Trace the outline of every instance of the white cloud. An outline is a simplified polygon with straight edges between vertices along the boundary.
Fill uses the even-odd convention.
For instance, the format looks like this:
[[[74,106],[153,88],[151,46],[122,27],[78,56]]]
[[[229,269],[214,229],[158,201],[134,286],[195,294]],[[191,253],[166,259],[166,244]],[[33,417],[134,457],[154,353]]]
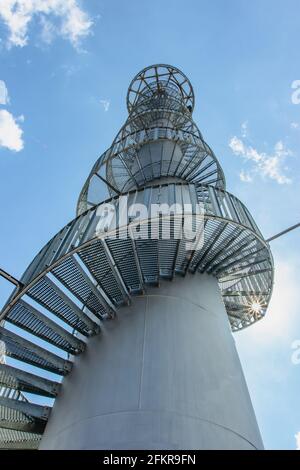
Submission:
[[[246,151],[245,147],[243,143],[238,137],[234,136],[231,140],[230,139],[229,146],[233,151],[236,155],[245,155]]]
[[[248,173],[243,170],[242,170],[239,175],[240,179],[242,182],[251,183],[253,180],[252,176]]]
[[[300,450],[300,431],[295,435],[296,443],[296,450]]]
[[[17,151],[17,152],[23,150],[24,144],[22,137],[23,132],[18,124],[12,114],[7,111],[2,109],[0,112],[0,148],[3,147],[8,148],[6,149]]]
[[[229,141],[229,146],[235,155],[243,157],[246,160],[250,161],[254,164],[251,170],[252,174],[258,173],[263,177],[267,177],[275,181],[279,184],[291,184],[291,179],[286,176],[285,173],[286,168],[282,166],[287,156],[293,155],[291,151],[285,147],[282,141],[278,141],[275,145],[272,154],[268,154],[264,152],[259,152],[253,147],[245,145],[243,141],[235,136]],[[249,177],[250,173],[248,173]]]
[[[67,64],[63,64],[61,67],[61,68],[66,76],[67,77],[69,78],[73,76],[78,72],[79,72],[80,68],[78,65],[74,65],[74,64],[69,63]]]
[[[9,32],[8,45],[23,47],[28,43],[28,32],[30,23],[38,17],[42,28],[42,32],[41,36],[43,41],[50,43],[57,34],[71,42],[74,47],[78,48],[82,39],[91,33],[92,21],[87,13],[80,8],[78,0],[0,0],[0,17],[7,27]]]
[[[9,98],[8,91],[6,85],[4,81],[0,80],[0,105],[5,105],[9,104]]]
[[[69,39],[73,45],[78,46],[78,40],[83,37],[87,36],[90,32],[90,29],[92,25],[92,22],[88,16],[84,11],[80,9],[74,0],[69,0],[71,7],[65,19],[62,24],[61,33],[62,31],[63,36]]]
[[[298,122],[292,122],[290,126],[292,129],[300,129],[300,123]]]
[[[243,138],[247,138],[248,136],[248,121],[246,121],[242,123],[241,128],[241,134]]]
[[[103,107],[105,112],[107,112],[109,110],[110,104],[110,100],[101,99],[100,102],[100,103]]]
[[[23,114],[19,116],[16,118],[16,121],[23,123],[25,120],[25,118]]]
[[[293,90],[294,89],[297,90],[293,92],[291,99],[293,104],[297,105],[300,104],[300,80],[294,80],[291,86]]]
[[[51,44],[54,38],[56,33],[56,29],[53,23],[47,19],[43,14],[40,19],[41,29],[41,38],[43,42],[47,44]]]

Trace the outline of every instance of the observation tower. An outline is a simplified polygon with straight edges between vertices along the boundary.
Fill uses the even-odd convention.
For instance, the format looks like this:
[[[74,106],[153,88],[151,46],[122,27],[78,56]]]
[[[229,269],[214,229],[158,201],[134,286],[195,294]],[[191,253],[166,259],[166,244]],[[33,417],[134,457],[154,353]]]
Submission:
[[[96,162],[79,196],[76,218],[69,223],[46,244],[29,265],[3,309],[1,315],[0,339],[4,344],[6,361],[0,365],[0,428],[1,447],[38,447],[42,449],[261,449],[263,445],[232,334],[263,319],[271,296],[273,280],[273,261],[269,246],[248,210],[239,199],[227,191],[222,167],[193,120],[194,94],[190,81],[179,69],[168,65],[153,65],[142,70],[131,82],[127,96],[128,118],[111,145]]]

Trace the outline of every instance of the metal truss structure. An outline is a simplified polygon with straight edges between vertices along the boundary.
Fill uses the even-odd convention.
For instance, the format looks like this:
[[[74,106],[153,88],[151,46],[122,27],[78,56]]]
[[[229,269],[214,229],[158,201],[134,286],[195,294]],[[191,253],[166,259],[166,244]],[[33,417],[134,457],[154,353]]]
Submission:
[[[25,389],[22,385],[17,383],[13,367],[6,365],[4,361],[0,359],[0,449],[37,449],[40,441],[40,431],[35,433],[37,421],[33,420],[28,412],[33,410],[33,405],[26,399],[21,390]],[[20,376],[29,383],[30,374],[20,371]],[[45,420],[39,422],[42,430],[44,426]],[[44,417],[48,416],[48,411],[45,407],[44,412]],[[36,416],[37,420],[40,417]]]
[[[157,65],[145,69],[134,78],[129,87],[127,97],[127,104],[129,116],[125,124],[117,135],[112,145],[96,162],[84,186],[78,201],[78,213],[82,213],[87,209],[101,202],[101,188],[105,182],[111,196],[123,193],[132,189],[138,189],[156,180],[161,183],[162,179],[210,185],[221,189],[225,187],[225,177],[217,159],[213,152],[205,142],[197,126],[192,119],[192,111],[194,107],[194,94],[191,84],[184,74],[176,68],[164,65]]]
[[[192,118],[194,95],[190,82],[180,70],[167,65],[156,65],[145,69],[136,76],[130,85],[127,97],[129,117],[111,146],[95,164],[79,196],[77,217],[69,223],[44,246],[26,270],[1,313],[0,339],[4,344],[8,364],[0,364],[0,385],[5,392],[0,398],[0,447],[35,447],[48,419],[50,408],[25,399],[26,393],[45,399],[47,403],[58,395],[62,377],[70,373],[75,356],[82,353],[88,345],[88,338],[100,333],[102,323],[122,314],[121,306],[130,304],[132,296],[143,295],[148,286],[158,286],[165,279],[171,281],[174,277],[199,272],[215,276],[218,280],[232,330],[237,331],[250,325],[264,317],[271,296],[273,281],[273,261],[269,246],[246,207],[234,196],[226,191],[224,175],[217,158],[205,142]],[[152,204],[191,204],[195,216],[200,202],[204,210],[204,242],[202,248],[186,250],[184,237],[177,240],[171,233],[169,239],[137,238],[127,236],[131,221],[129,211],[121,224],[102,222],[103,210],[109,204],[113,206],[117,215],[120,210],[121,199],[130,207],[132,203],[141,203],[150,208]],[[159,234],[161,219],[146,218],[140,222],[141,233],[150,233],[155,223]],[[186,216],[184,212],[170,216],[174,225],[181,227]],[[50,371],[55,379],[43,378],[39,371]],[[103,188],[106,184],[109,197],[103,202]],[[27,363],[35,372],[25,371]]]

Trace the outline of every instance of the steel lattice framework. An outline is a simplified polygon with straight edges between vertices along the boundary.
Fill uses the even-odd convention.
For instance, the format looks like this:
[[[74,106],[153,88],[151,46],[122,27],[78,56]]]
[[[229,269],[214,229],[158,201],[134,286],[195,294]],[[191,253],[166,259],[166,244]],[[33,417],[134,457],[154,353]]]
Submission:
[[[214,275],[218,280],[232,330],[237,331],[252,324],[264,316],[271,296],[273,281],[273,261],[269,246],[246,207],[234,196],[226,191],[224,174],[216,157],[204,140],[192,118],[194,103],[194,92],[188,79],[180,70],[168,65],[156,65],[143,69],[130,84],[127,97],[129,117],[110,147],[95,164],[79,196],[77,217],[69,223],[46,244],[30,264],[1,313],[0,340],[5,344],[5,353],[9,363],[0,364],[0,443],[3,448],[36,447],[48,419],[50,408],[24,399],[24,392],[53,400],[59,393],[61,378],[70,373],[74,356],[83,353],[88,344],[88,337],[101,333],[101,323],[114,318],[120,308],[130,303],[133,296],[143,294],[148,286],[158,286],[162,280],[199,272]],[[168,239],[136,239],[126,236],[131,221],[129,211],[121,225],[106,224],[99,235],[102,213],[101,208],[111,204],[119,211],[121,198],[128,206],[139,201],[148,207],[156,203],[177,204],[189,203],[197,215],[197,204],[201,203],[204,209],[204,243],[201,250],[185,250],[185,238],[177,239],[171,235]],[[158,232],[161,221],[145,218],[141,223],[141,232],[148,233],[156,223]],[[171,217],[173,225],[181,227],[186,216],[184,211]],[[56,379],[43,378],[38,371],[50,371]],[[109,197],[103,202],[103,185],[108,189]],[[34,373],[23,370],[26,364],[34,367]]]
[[[101,186],[105,181],[111,195],[123,193],[132,189],[138,189],[157,180],[168,179],[172,178],[177,181],[211,185],[221,189],[225,187],[225,177],[216,157],[211,149],[205,142],[197,126],[192,119],[192,111],[194,107],[194,95],[192,87],[188,79],[176,68],[164,65],[157,65],[145,69],[136,76],[131,83],[127,95],[128,119],[117,135],[112,145],[98,160],[94,166],[84,186],[78,201],[78,213],[82,213],[90,207],[101,202]],[[150,155],[145,155],[146,148]]]

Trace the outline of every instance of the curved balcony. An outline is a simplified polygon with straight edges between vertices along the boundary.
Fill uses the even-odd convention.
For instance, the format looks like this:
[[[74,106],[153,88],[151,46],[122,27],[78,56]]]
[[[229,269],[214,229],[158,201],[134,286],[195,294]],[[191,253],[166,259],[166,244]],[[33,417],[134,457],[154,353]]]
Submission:
[[[238,286],[238,278],[240,272],[243,287],[240,291],[250,290],[244,286],[247,275],[250,287],[252,275],[259,276],[256,281],[265,287],[261,296],[269,296],[272,282],[272,258],[268,247],[248,210],[237,198],[225,191],[208,186],[182,183],[151,186],[132,191],[121,197],[116,196],[87,211],[72,221],[53,237],[34,259],[21,278],[24,288],[20,293],[15,293],[4,310],[2,317],[7,319],[13,305],[26,293],[49,307],[49,303],[40,296],[37,284],[43,284],[42,292],[49,290],[57,291],[54,281],[46,276],[50,272],[75,294],[90,311],[99,318],[110,316],[117,307],[128,300],[133,293],[142,291],[149,281],[158,283],[161,277],[171,277],[175,274],[184,275],[188,270],[194,273],[198,270],[217,276],[229,308],[233,301],[228,297],[233,297],[230,285]],[[196,204],[201,203],[203,207],[205,226],[203,247],[191,254],[184,252],[183,241],[167,240],[145,240],[111,239],[112,232],[120,233],[130,225],[130,211],[123,216],[122,226],[115,225],[113,230],[108,224],[103,233],[99,232],[99,224],[103,215],[101,209],[111,204],[115,209],[115,215],[120,214],[121,199],[126,201],[128,207],[138,203],[144,204],[149,210],[152,204],[191,204],[195,215],[197,210]],[[82,334],[89,335],[97,332],[92,319],[87,320],[79,307],[69,301],[61,293],[65,307],[60,314],[62,320],[66,319],[71,327],[77,327]],[[160,254],[160,244],[170,245],[169,262],[170,267],[163,272],[153,260],[153,274],[149,274],[138,256],[143,244],[153,247],[155,253]],[[131,280],[127,280],[128,273],[120,271],[120,279],[115,280],[110,268],[111,263],[118,268],[118,263],[127,265],[131,272]],[[78,269],[77,282],[81,287],[80,293],[71,282],[71,277],[65,278],[64,267],[69,273]],[[72,349],[72,353],[82,350],[80,344],[72,344],[69,337],[65,348]],[[241,314],[241,324],[231,318],[234,330],[247,325]],[[101,264],[97,276],[93,266],[93,253]],[[256,273],[254,266],[266,263],[266,273]],[[234,302],[242,306],[248,304],[243,302],[244,294],[235,297]],[[171,249],[174,244],[178,245],[176,260],[171,257],[176,255]],[[144,225],[151,224],[151,219],[144,219]],[[250,292],[259,290],[252,285]],[[105,286],[99,291],[103,279]],[[81,261],[75,261],[75,254]],[[79,263],[86,264],[84,269]],[[179,217],[186,217],[183,212]],[[99,245],[100,254],[96,252]],[[256,319],[262,315],[254,315]],[[159,262],[160,267],[165,263]],[[85,273],[86,267],[89,275]],[[52,311],[56,314],[53,306]]]
[[[6,356],[62,377],[70,372],[72,364],[71,357],[84,351],[88,337],[99,333],[103,322],[114,317],[122,305],[128,305],[136,295],[143,295],[148,286],[158,286],[162,282],[170,281],[176,276],[184,277],[188,273],[206,273],[217,277],[232,330],[236,331],[246,327],[264,317],[271,294],[273,281],[273,260],[268,246],[249,212],[239,200],[228,192],[210,186],[184,183],[171,183],[151,186],[109,199],[82,214],[68,224],[47,243],[30,264],[21,279],[22,287],[14,291],[2,312],[1,319],[5,326],[0,328],[0,339],[5,344]],[[25,403],[9,398],[0,400],[2,423],[10,417],[7,429],[37,434],[42,434],[50,409],[31,403]],[[0,368],[1,385],[28,393],[55,398],[60,386],[57,381],[49,380],[3,363]],[[176,208],[166,217],[135,217],[132,208],[142,206],[150,211],[153,205],[168,205]],[[181,228],[188,217],[192,218],[197,237],[203,235],[202,243],[187,247],[188,236],[175,237],[175,229]],[[161,236],[162,219],[173,223],[172,228],[167,239]],[[139,236],[131,236],[137,227]],[[200,225],[195,225],[194,220],[201,221]],[[152,238],[153,230],[158,235]]]
[[[195,102],[194,94],[192,86],[188,78],[178,69],[176,67],[164,64],[157,64],[145,68],[135,76],[129,86],[127,96],[127,104],[128,112],[131,113],[133,109],[144,105],[145,101],[152,99],[155,101],[160,98],[163,99],[167,96],[172,99],[167,101],[175,100],[192,114]]]
[[[107,184],[111,195],[125,193],[133,189],[139,189],[146,185],[151,185],[156,180],[163,178],[167,181],[178,181],[210,185],[223,190],[225,183],[225,179],[223,171],[216,157],[210,148],[203,140],[194,128],[193,123],[189,122],[185,129],[176,129],[169,127],[151,127],[147,129],[132,130],[131,121],[128,121],[116,138],[111,147],[99,159],[94,166],[81,192],[78,202],[77,210],[79,214],[93,206],[99,204],[103,197],[103,181]]]

